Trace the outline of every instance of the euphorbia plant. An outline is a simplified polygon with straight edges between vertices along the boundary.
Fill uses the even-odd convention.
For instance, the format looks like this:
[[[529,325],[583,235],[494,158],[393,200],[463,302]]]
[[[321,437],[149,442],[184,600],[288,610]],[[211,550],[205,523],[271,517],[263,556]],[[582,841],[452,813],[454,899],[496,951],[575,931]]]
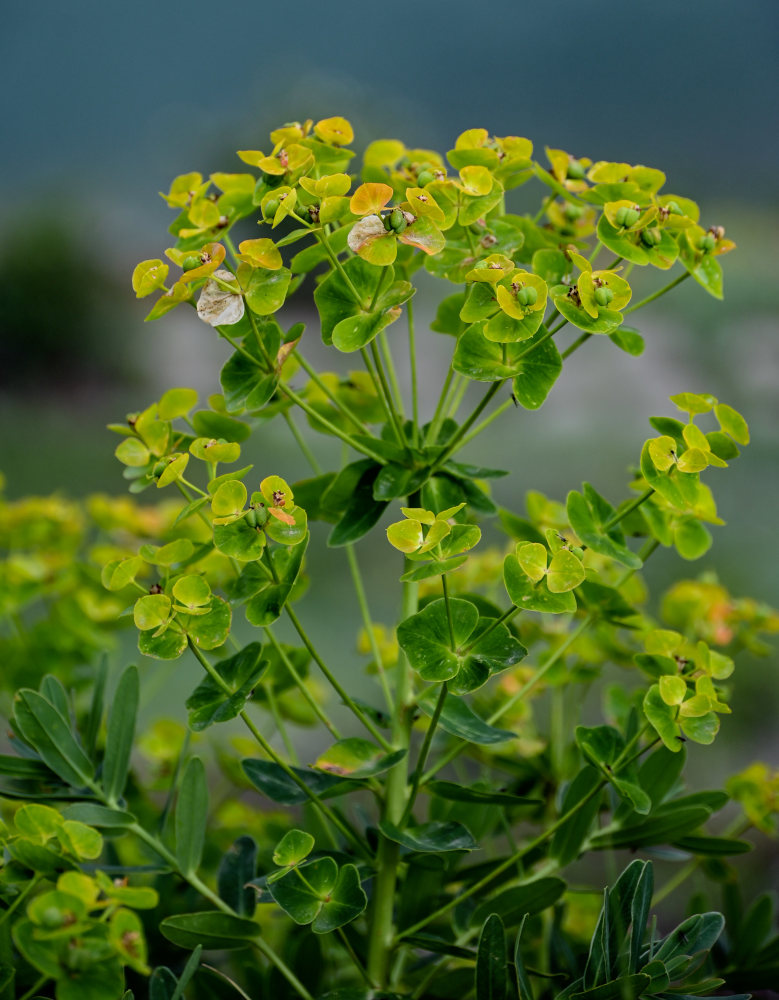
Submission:
[[[734,892],[724,894],[734,925],[723,939],[723,916],[698,902],[675,930],[658,904],[693,872],[731,886],[729,857],[750,849],[739,835],[752,825],[772,831],[776,779],[757,765],[727,786],[744,809],[724,833],[708,820],[730,800],[723,790],[689,791],[684,779],[686,745],[712,743],[728,707],[734,653],[777,625],[769,609],[731,596],[713,580],[680,580],[657,607],[648,601],[641,568],[661,545],[692,561],[706,554],[719,518],[703,472],[728,465],[750,439],[744,417],[708,393],[672,395],[673,415],[651,417],[652,436],[640,447],[623,496],[610,502],[591,483],[573,486],[564,503],[531,491],[522,515],[497,506],[487,484],[507,471],[469,463],[468,445],[495,421],[540,408],[573,354],[596,334],[639,356],[642,335],[624,320],[690,277],[716,298],[723,294],[719,255],[733,248],[719,225],[703,229],[695,202],[663,191],[666,177],[656,168],[583,159],[549,148],[545,167],[527,139],[468,130],[445,156],[390,140],[373,142],[356,168],[349,122],[334,118],[285,125],[271,133],[269,150],[238,153],[253,172],[181,175],[163,197],[178,212],[166,258],[139,263],[132,280],[138,298],[159,293],[147,319],[187,306],[234,349],[205,408],[192,388],[175,388],[113,428],[131,493],[162,489],[181,497],[174,513],[151,521],[130,505],[101,520],[102,584],[136,627],[143,663],[122,672],[103,730],[104,670],[85,715],[56,676],[16,695],[11,722],[17,757],[3,758],[4,795],[28,800],[2,834],[9,862],[4,871],[0,996],[11,995],[15,961],[39,979],[24,996],[54,991],[59,999],[117,997],[123,965],[138,996],[151,965],[151,997],[468,997],[480,1000],[702,996],[767,985],[778,968],[769,906],[763,899],[744,917]],[[358,641],[375,688],[366,700],[320,649],[303,609],[311,522],[330,524],[327,545],[345,552],[363,625]],[[132,755],[139,693],[158,660],[195,659],[205,673],[187,698],[188,736],[154,737],[159,774]],[[375,621],[360,569],[360,540],[386,522],[386,585],[398,582],[399,616],[393,626]],[[311,478],[290,484],[286,469],[241,465],[242,444],[253,435],[266,441],[278,419],[287,423],[311,468]],[[356,370],[317,371],[307,358],[303,323],[285,323],[284,304],[311,300],[323,342]],[[417,384],[417,341],[437,335],[451,338],[451,361],[434,392]],[[414,329],[415,275],[422,268],[444,284],[431,333]],[[611,664],[624,668],[624,683],[606,688],[601,724],[582,724],[581,695]],[[343,444],[343,464],[327,469],[299,420]],[[528,215],[508,210],[514,188],[541,183],[542,206]],[[664,887],[654,889],[653,856],[680,863]],[[216,757],[206,766],[190,742],[208,728]],[[485,548],[479,523],[489,517],[507,540]],[[461,414],[470,382],[487,384],[471,413]],[[212,803],[231,781],[236,800],[209,811],[209,773]],[[411,383],[401,387],[394,362],[408,351]],[[654,274],[678,271],[667,284],[652,283]],[[315,727],[298,750],[301,726]]]

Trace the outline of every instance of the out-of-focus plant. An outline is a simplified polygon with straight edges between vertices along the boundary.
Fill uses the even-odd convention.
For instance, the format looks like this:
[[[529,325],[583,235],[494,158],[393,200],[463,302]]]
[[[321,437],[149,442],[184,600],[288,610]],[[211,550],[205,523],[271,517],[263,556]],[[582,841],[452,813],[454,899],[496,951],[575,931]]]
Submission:
[[[687,744],[712,744],[727,714],[737,651],[761,652],[778,616],[754,600],[733,599],[715,579],[679,580],[651,612],[640,571],[659,546],[692,561],[707,553],[720,518],[704,473],[727,466],[750,440],[745,418],[709,393],[672,395],[676,416],[654,416],[622,499],[614,505],[587,482],[559,502],[531,490],[522,514],[497,507],[488,482],[508,472],[463,461],[459,453],[490,424],[541,407],[570,357],[596,335],[637,357],[644,340],[625,320],[691,276],[709,295],[722,296],[721,255],[734,247],[720,226],[702,227],[696,203],[665,190],[659,169],[578,158],[550,148],[543,166],[528,139],[468,130],[445,156],[388,139],[370,144],[356,177],[350,123],[334,118],[277,128],[266,149],[238,153],[251,172],[181,175],[163,196],[177,213],[166,258],[143,261],[132,275],[137,297],[157,295],[149,320],[185,305],[234,348],[206,405],[191,388],[175,388],[112,428],[131,494],[167,488],[177,500],[155,507],[97,497],[80,506],[52,497],[0,505],[2,611],[13,629],[3,639],[16,692],[9,720],[15,754],[0,758],[7,814],[0,888],[0,997],[117,998],[125,987],[156,1000],[230,995],[342,1000],[476,996],[477,1000],[614,1000],[709,996],[772,985],[779,973],[770,899],[743,906],[729,859],[750,850],[746,830],[775,834],[776,780],[764,765],[754,765],[721,789],[691,790],[683,777]],[[363,625],[357,643],[376,691],[366,701],[322,653],[297,608],[307,589],[331,586],[305,573],[310,521],[330,524],[328,546],[344,551]],[[145,667],[186,656],[204,671],[186,702],[188,726],[162,721],[138,734],[139,670],[127,666],[107,695],[105,664],[87,692],[84,670],[120,623],[135,626]],[[431,333],[451,337],[451,360],[426,423],[417,378],[414,279],[420,268],[453,286],[440,303]],[[398,585],[400,614],[392,626],[373,619],[357,545],[388,513],[385,583]],[[285,422],[311,466],[311,478],[289,484],[278,469],[241,465],[243,442],[273,433],[272,420]],[[302,323],[286,328],[281,307],[312,292],[324,343],[358,367],[347,373],[317,371],[305,355]],[[697,895],[677,927],[660,930],[653,909],[697,871],[721,894],[729,923]],[[604,689],[602,725],[582,724],[584,693],[614,664],[625,679]],[[343,443],[341,467],[327,469],[296,423],[301,413],[311,429]],[[534,180],[546,187],[534,216],[509,211],[511,191]],[[678,266],[677,276],[634,301],[632,284]],[[504,549],[479,548],[485,517],[509,539]],[[300,726],[314,727],[315,759],[305,767],[296,738]],[[655,890],[652,858],[676,860],[677,872]],[[410,384],[403,393],[394,364],[402,341],[410,356]],[[488,384],[472,413],[458,415],[471,382]],[[741,812],[724,832],[714,817],[733,799]],[[233,241],[232,230],[254,218],[261,235]],[[278,637],[282,620],[298,637],[293,645]],[[199,735],[214,726],[231,735],[222,740]]]

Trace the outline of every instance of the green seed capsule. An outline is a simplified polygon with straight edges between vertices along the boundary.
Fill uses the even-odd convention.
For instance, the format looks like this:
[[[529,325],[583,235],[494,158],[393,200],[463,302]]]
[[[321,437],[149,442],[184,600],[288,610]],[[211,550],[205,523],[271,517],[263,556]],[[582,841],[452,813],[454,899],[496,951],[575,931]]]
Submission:
[[[527,300],[526,304],[531,306],[536,304],[538,296],[537,290],[531,286],[527,286],[524,290],[526,293]]]
[[[394,208],[389,216],[391,228],[396,232],[401,232],[406,226],[406,222],[404,214],[400,208]]]
[[[382,217],[382,222],[385,230],[388,232],[392,231],[391,218],[391,214],[388,214]]]
[[[594,297],[597,304],[602,307],[607,307],[614,298],[614,292],[606,286],[595,288],[594,293]]]
[[[435,179],[435,177],[432,171],[425,169],[420,172],[417,178],[417,185],[424,188],[428,184]]]
[[[714,250],[716,246],[716,240],[714,236],[710,234],[708,234],[701,238],[698,245],[701,250],[708,253]]]
[[[194,255],[190,255],[185,257],[182,263],[182,267],[183,271],[190,271],[197,267],[201,266],[201,261],[200,257]]]
[[[522,287],[518,289],[516,297],[519,304],[523,306],[527,306],[530,304],[529,293],[529,289],[526,287]]]
[[[660,231],[656,228],[651,228],[642,231],[641,236],[642,241],[646,246],[651,247],[657,246],[661,239]]]
[[[567,203],[564,210],[565,217],[571,221],[581,218],[585,211],[583,207],[569,203]]]
[[[577,160],[570,160],[568,165],[567,174],[568,178],[573,179],[582,179],[585,175],[585,170],[581,163]]]
[[[153,475],[156,479],[160,477],[167,467],[168,463],[163,460],[159,460],[155,465],[153,469]]]
[[[640,212],[633,208],[625,208],[624,226],[628,227],[634,226],[640,217]]]
[[[673,214],[682,215],[683,213],[681,209],[675,201],[672,201],[667,203],[665,207]]]
[[[275,217],[280,205],[279,199],[274,197],[267,202],[266,203],[263,209],[263,214],[266,219],[271,219]]]
[[[615,220],[618,226],[626,226],[626,218],[628,210],[626,206],[621,206],[615,214]]]
[[[246,522],[250,527],[255,528],[258,526],[258,522],[257,513],[253,508],[250,508],[245,517]]]

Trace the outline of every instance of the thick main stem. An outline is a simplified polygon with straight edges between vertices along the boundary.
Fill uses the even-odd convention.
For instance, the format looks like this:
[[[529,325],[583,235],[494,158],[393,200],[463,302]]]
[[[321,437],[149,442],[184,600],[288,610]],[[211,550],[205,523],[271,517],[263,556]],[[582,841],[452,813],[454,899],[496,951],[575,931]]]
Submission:
[[[400,848],[398,844],[381,834],[377,858],[378,871],[375,878],[369,930],[370,935],[367,970],[369,978],[382,988],[387,984],[390,958],[394,936],[394,906]],[[396,668],[397,677],[392,734],[393,746],[397,749],[408,749],[412,716],[409,707],[411,688],[410,664],[403,653]],[[406,803],[408,767],[407,758],[390,770],[387,778],[386,791],[382,819],[397,824],[402,818]],[[405,582],[403,588],[402,621],[416,613],[418,602],[418,585],[414,582]]]

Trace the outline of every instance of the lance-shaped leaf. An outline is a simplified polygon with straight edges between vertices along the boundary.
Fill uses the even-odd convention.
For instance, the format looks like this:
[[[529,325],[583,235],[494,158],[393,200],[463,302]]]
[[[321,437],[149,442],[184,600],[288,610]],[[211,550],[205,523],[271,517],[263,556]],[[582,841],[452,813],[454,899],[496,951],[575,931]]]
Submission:
[[[250,782],[260,791],[270,799],[283,805],[295,805],[309,800],[308,795],[290,776],[284,768],[272,762],[258,759],[246,759],[241,762],[243,770]],[[349,784],[340,778],[321,772],[291,767],[290,769],[311,792],[321,798],[325,798],[330,794],[337,794],[350,789]]]
[[[34,690],[22,689],[15,694],[13,716],[13,728],[22,739],[36,750],[46,765],[68,784],[78,788],[88,785],[93,775],[93,765],[72,733],[69,723],[51,703]]]
[[[576,741],[585,757],[596,765],[624,799],[630,803],[635,811],[644,815],[648,814],[652,805],[650,797],[638,784],[631,772],[621,771],[618,776],[613,770],[613,766],[619,758],[625,747],[625,742],[621,734],[611,726],[584,727],[578,726],[575,733]]]
[[[477,849],[478,845],[466,827],[457,822],[431,822],[416,826],[408,826],[402,830],[387,820],[380,822],[381,832],[389,839],[414,852],[433,853],[452,851],[469,851]]]
[[[299,575],[309,538],[308,534],[296,545],[271,550],[270,556],[275,570],[276,578],[251,598],[246,606],[246,616],[250,624],[260,627],[266,627],[278,619]]]
[[[377,523],[389,502],[376,500],[373,493],[374,484],[381,467],[370,459],[352,464],[357,482],[351,477],[351,490],[340,519],[333,529],[328,539],[328,546],[338,547],[355,541],[362,537]],[[352,467],[346,467],[328,492],[330,496],[334,496],[341,480],[347,478],[343,473],[352,473]]]
[[[583,544],[598,553],[612,558],[631,569],[639,569],[643,562],[625,544],[624,536],[617,524],[608,529],[604,527],[615,512],[614,508],[586,482],[583,486],[583,494],[573,491],[569,493],[567,500],[567,513],[571,526]]]
[[[257,854],[257,845],[252,837],[244,835],[238,838],[223,856],[218,870],[217,885],[219,895],[239,916],[252,917],[257,898],[255,892],[247,884],[256,876]]]
[[[407,750],[398,750],[388,754],[371,741],[356,736],[340,740],[317,758],[315,767],[330,774],[345,778],[358,780],[368,778],[387,771],[406,756]]]
[[[189,726],[194,731],[201,731],[213,724],[235,718],[251,696],[254,687],[267,669],[269,661],[262,659],[262,644],[253,641],[231,657],[215,663],[214,669],[224,681],[232,693],[228,693],[210,676],[206,676],[198,685],[186,701],[186,706],[189,711]]]
[[[176,857],[183,873],[188,875],[196,872],[200,863],[205,838],[208,809],[208,790],[204,765],[199,757],[192,757],[185,768],[178,795],[175,814],[176,848]]]
[[[127,778],[135,729],[139,695],[139,684],[137,667],[129,666],[123,673],[118,684],[108,719],[105,750],[102,773],[102,785],[110,804],[115,805],[122,796]]]
[[[476,715],[465,700],[450,694],[441,711],[438,725],[445,731],[461,739],[474,744],[487,746],[501,743],[514,738],[516,734],[510,731],[493,727]],[[432,691],[421,695],[417,703],[420,710],[431,718],[434,713],[438,695]]]
[[[323,857],[296,868],[281,878],[268,885],[268,890],[274,899],[296,923],[303,925],[311,924],[314,933],[324,934],[348,924],[363,912],[367,905],[367,897],[360,883],[359,873],[354,865],[348,864],[340,868],[331,857]]]
[[[480,619],[477,608],[471,602],[453,598],[449,603],[454,644],[450,635],[449,620],[446,600],[435,600],[421,611],[402,622],[397,629],[398,641],[408,656],[410,664],[424,680],[432,682],[449,681],[452,694],[462,694],[480,687],[495,672],[517,663],[526,655],[526,651],[503,624],[493,627],[494,621],[487,618]],[[480,640],[479,636],[488,629],[488,633]]]
[[[518,924],[525,914],[532,914],[540,912],[553,905],[560,897],[566,889],[566,884],[562,879],[554,877],[536,878],[526,884],[510,888],[479,904],[471,916],[471,926],[478,926],[492,913],[500,916],[507,927]]]
[[[183,948],[190,950],[200,947],[213,950],[233,950],[248,947],[255,938],[259,937],[261,930],[258,924],[252,920],[214,910],[195,913],[181,914],[166,918],[159,926],[163,936],[173,943]]]
[[[506,1000],[508,989],[508,964],[507,949],[504,925],[500,917],[495,913],[490,913],[484,922],[480,935],[477,953],[475,973],[476,1000]]]

